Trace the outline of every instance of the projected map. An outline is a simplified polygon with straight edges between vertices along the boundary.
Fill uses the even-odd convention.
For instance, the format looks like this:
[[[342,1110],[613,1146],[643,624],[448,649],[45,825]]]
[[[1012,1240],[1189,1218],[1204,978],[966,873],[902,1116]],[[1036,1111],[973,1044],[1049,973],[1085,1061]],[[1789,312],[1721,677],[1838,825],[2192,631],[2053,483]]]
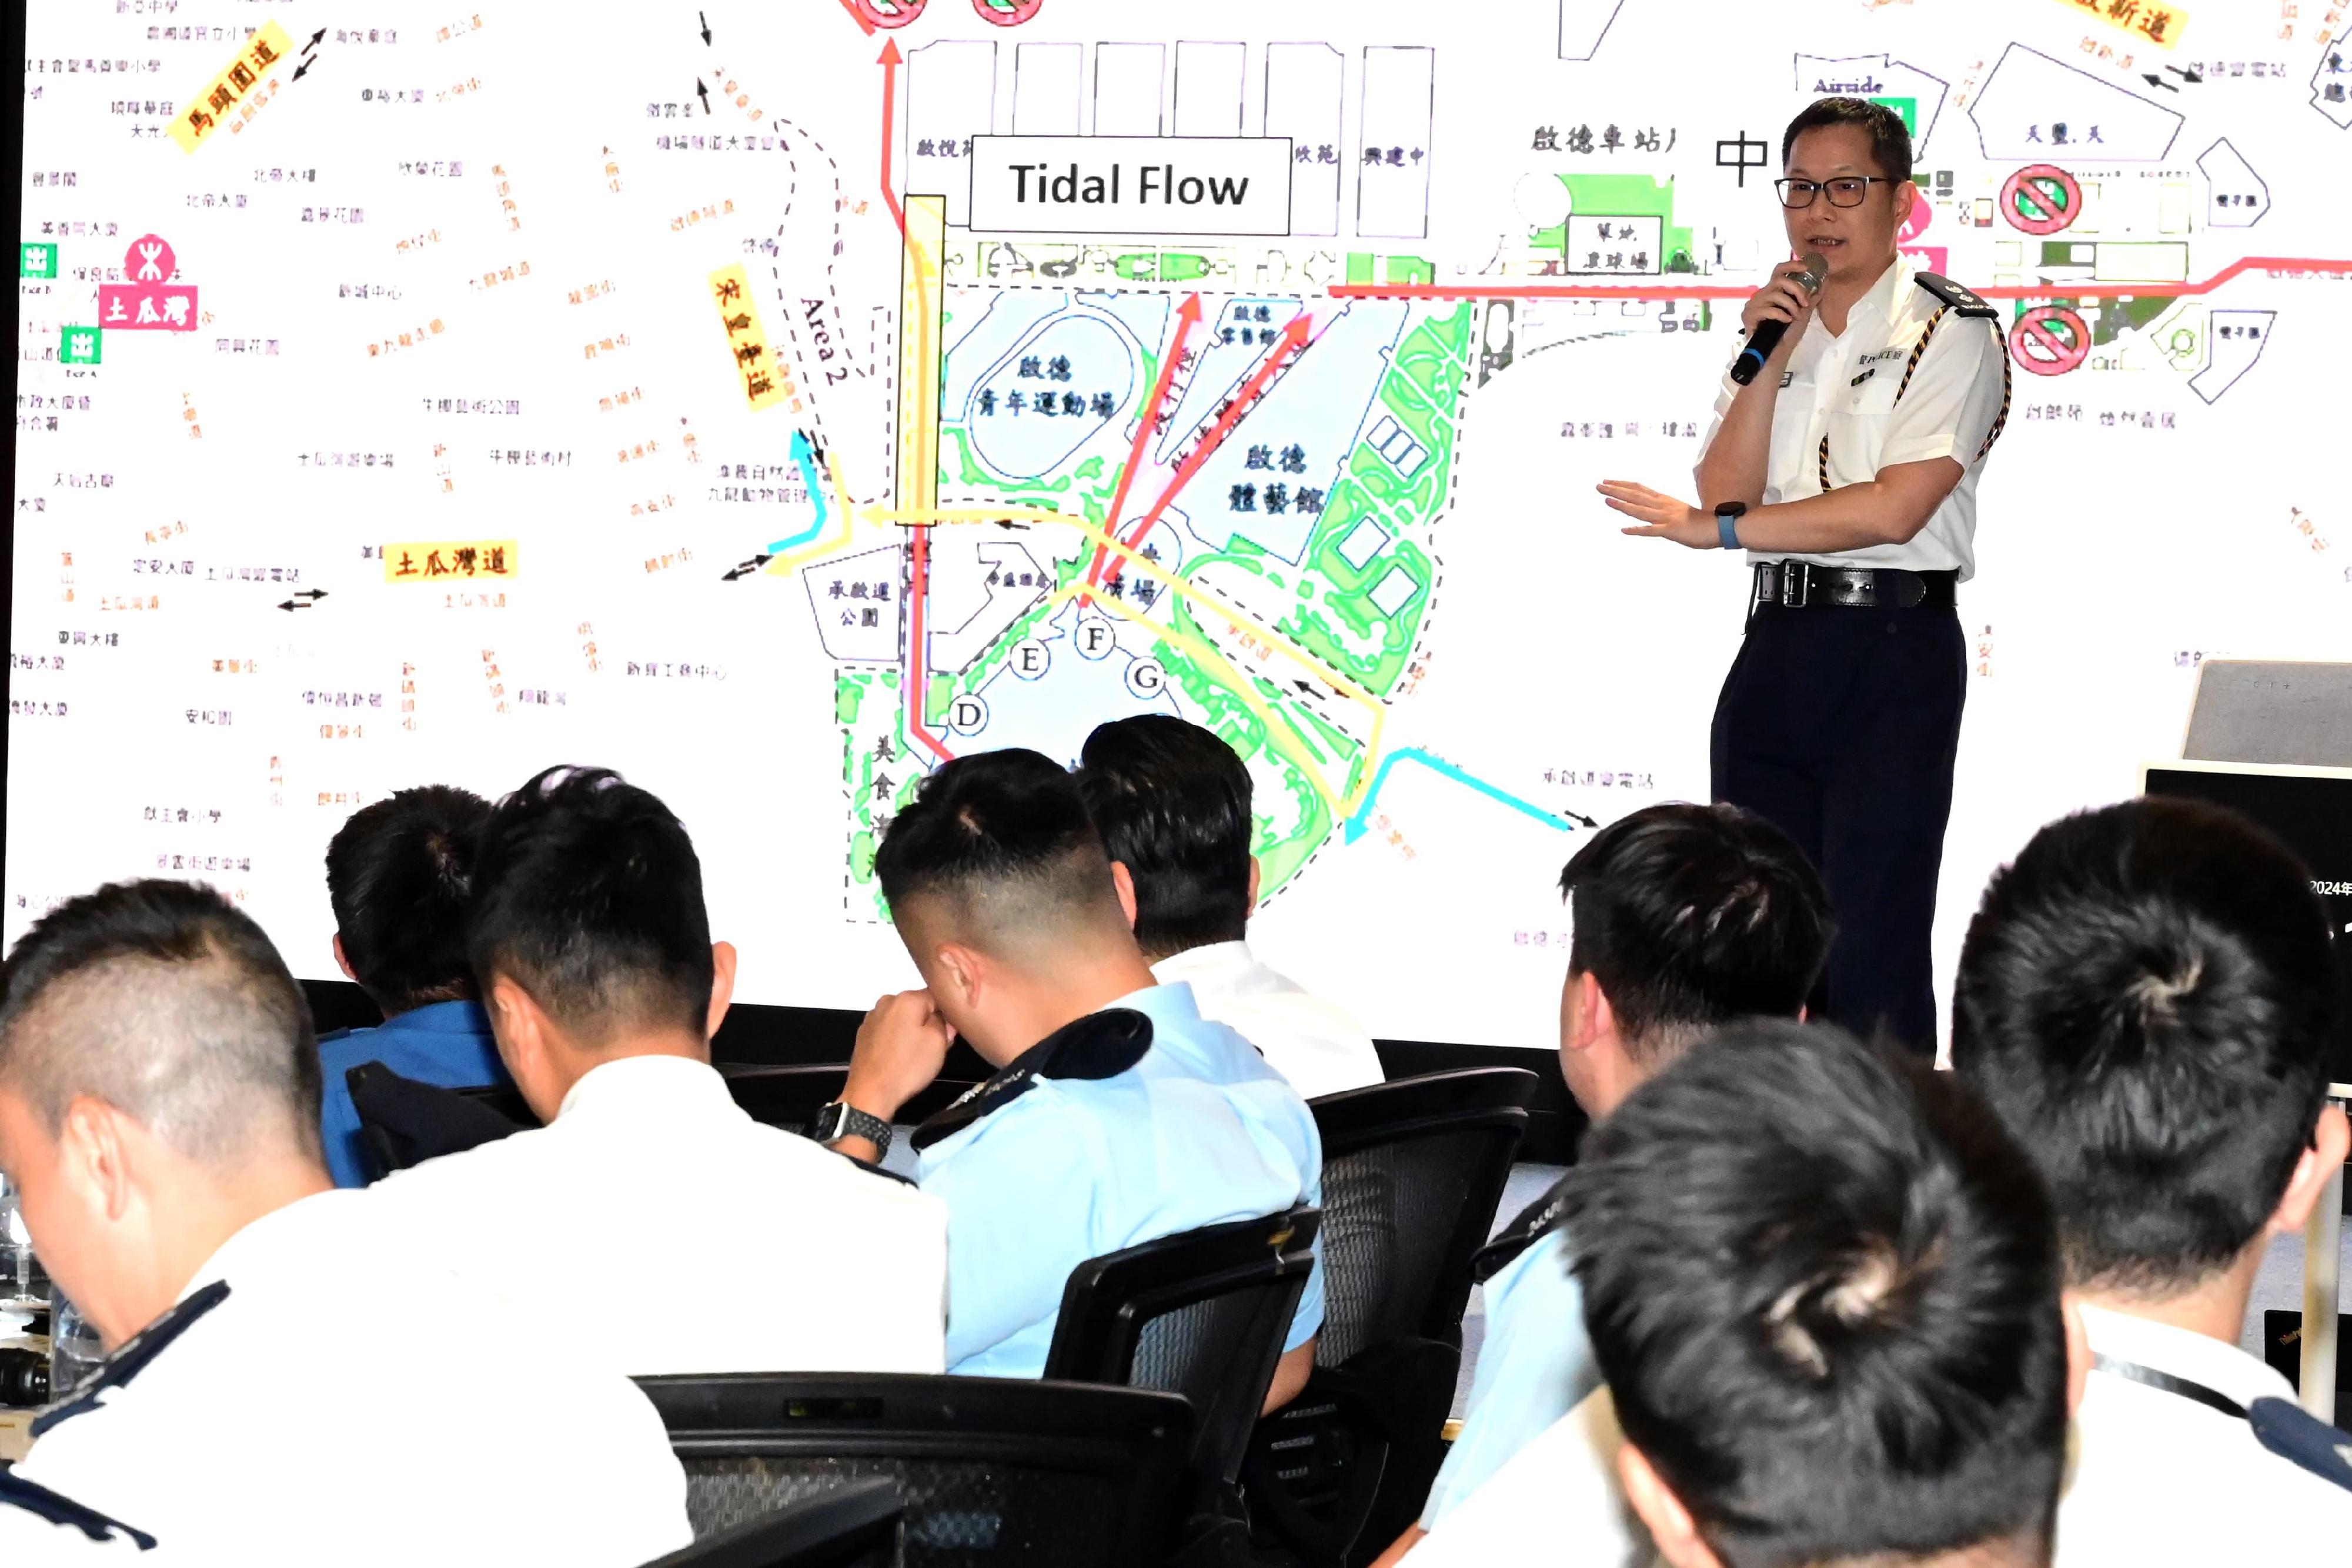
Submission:
[[[716,926],[742,950],[745,1000],[856,1007],[912,979],[870,875],[876,838],[943,758],[1016,744],[1071,761],[1094,724],[1151,710],[1213,727],[1257,782],[1261,951],[1391,1037],[1548,1044],[1567,925],[1554,883],[1584,832],[1654,800],[1706,797],[1707,719],[1740,632],[1739,563],[1620,536],[1591,486],[1625,476],[1685,494],[1742,301],[1787,250],[1769,187],[1787,117],[1829,92],[1890,102],[1914,129],[1919,192],[1905,248],[2000,304],[2017,405],[1979,490],[1979,577],[1961,592],[1973,667],[1938,935],[1946,970],[1984,875],[2046,817],[2132,791],[2141,762],[2174,754],[2202,657],[2352,658],[2352,538],[2322,374],[2352,354],[2352,258],[2337,172],[2352,131],[2352,20],[2323,5],[1810,0],[1776,7],[1763,36],[1658,0],[1138,5],[1098,0],[801,0],[795,5],[312,8],[195,5],[30,8],[22,195],[5,935],[108,877],[200,876],[244,901],[307,974],[331,976],[322,848],[355,807],[432,780],[499,793],[552,761],[608,763],[667,798],[701,845]]]

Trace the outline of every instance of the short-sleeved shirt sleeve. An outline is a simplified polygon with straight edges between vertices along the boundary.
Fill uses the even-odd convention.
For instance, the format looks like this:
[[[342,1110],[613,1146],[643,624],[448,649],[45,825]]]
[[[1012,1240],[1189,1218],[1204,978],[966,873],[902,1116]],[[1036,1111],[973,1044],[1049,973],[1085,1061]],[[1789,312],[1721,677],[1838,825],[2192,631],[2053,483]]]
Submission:
[[[1476,1361],[1465,1425],[1433,1482],[1420,1521],[1423,1530],[1432,1530],[1538,1436],[1564,1416],[1600,1384],[1583,1324],[1580,1290],[1570,1269],[1571,1256],[1565,1233],[1556,1230],[1540,1237],[1486,1282],[1486,1331]]]
[[[2006,344],[1994,323],[1953,313],[1942,320],[1885,422],[1878,455],[1879,468],[1948,456],[1968,468],[1979,460],[2006,400]]]

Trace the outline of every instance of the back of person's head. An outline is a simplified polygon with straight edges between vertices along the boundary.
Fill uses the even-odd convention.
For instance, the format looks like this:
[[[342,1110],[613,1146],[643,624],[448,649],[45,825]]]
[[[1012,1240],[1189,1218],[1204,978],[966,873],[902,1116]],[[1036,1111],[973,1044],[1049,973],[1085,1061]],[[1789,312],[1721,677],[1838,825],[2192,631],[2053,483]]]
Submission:
[[[499,977],[514,981],[571,1044],[592,1051],[633,1037],[685,1033],[704,1040],[713,996],[714,959],[698,856],[685,829],[661,800],[606,768],[559,767],[544,770],[496,805],[483,831],[466,936],[470,960],[486,995]]]
[[[893,818],[875,855],[874,873],[902,931],[912,911],[921,917],[926,934],[963,944],[1020,967],[1045,966],[1073,943],[1124,935],[1128,925],[1104,850],[1075,778],[1035,750],[1010,748],[962,757],[942,765],[927,779],[914,800]]]
[[[127,1115],[185,1160],[224,1173],[272,1155],[323,1166],[320,1143],[320,1071],[308,1003],[276,950],[256,924],[209,886],[157,879],[110,884],[61,904],[33,925],[8,956],[0,1019],[0,1091],[19,1101],[54,1138],[77,1099],[95,1100]]]
[[[477,839],[491,808],[472,792],[446,785],[404,789],[352,814],[330,842],[326,857],[329,894],[341,954],[358,984],[387,1016],[431,1003],[471,998],[478,994],[466,951],[465,919],[470,894]]]
[[[2336,986],[2326,913],[2305,871],[2282,844],[2242,818],[2196,802],[2142,798],[2047,825],[1990,884],[1965,941],[1956,984],[1952,1063],[1982,1093],[2036,1161],[2054,1194],[2073,1285],[2155,1298],[2177,1294],[2227,1268],[2263,1233],[2313,1135],[2325,1096],[2326,1044]]]
[[[2069,1369],[2057,1239],[2046,1194],[2010,1137],[1962,1084],[1833,1029],[1759,1019],[1727,1027],[1643,1085],[1591,1134],[1565,1189],[1589,1334],[1627,1440],[1726,1568],[1908,1560],[1974,1547],[2000,1548],[1984,1561],[2041,1563],[2054,1514],[2068,1417]],[[1627,1462],[1629,1490],[1640,1508],[1644,1491]]]
[[[1243,939],[1252,902],[1252,780],[1239,756],[1212,731],[1170,715],[1145,714],[1101,725],[1090,734],[1081,752],[1078,784],[1108,857],[1126,865],[1134,883],[1136,942],[1154,960],[1205,945]]]
[[[1761,817],[1732,806],[1669,803],[1644,808],[1600,831],[1564,867],[1559,883],[1572,913],[1570,974],[1591,976],[1607,997],[1630,1053],[1654,1063],[1720,1024],[1748,1015],[1798,1016],[1825,963],[1833,929],[1822,878],[1790,835]]]

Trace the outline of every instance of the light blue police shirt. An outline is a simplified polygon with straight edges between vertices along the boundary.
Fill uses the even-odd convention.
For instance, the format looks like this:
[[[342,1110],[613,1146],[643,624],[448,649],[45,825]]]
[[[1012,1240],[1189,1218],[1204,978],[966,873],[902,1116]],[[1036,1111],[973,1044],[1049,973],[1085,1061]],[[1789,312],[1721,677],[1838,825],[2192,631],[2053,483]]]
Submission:
[[[321,1128],[327,1166],[337,1187],[360,1187],[368,1184],[367,1169],[362,1159],[359,1119],[344,1076],[349,1068],[377,1061],[404,1078],[449,1088],[507,1086],[512,1082],[499,1054],[486,1010],[475,1000],[457,1000],[428,1004],[392,1017],[376,1028],[339,1031],[321,1038],[319,1049],[323,1079]]]
[[[1541,1235],[1484,1283],[1486,1327],[1476,1362],[1465,1424],[1433,1482],[1419,1526],[1429,1531],[1532,1439],[1564,1416],[1601,1384],[1582,1319],[1580,1286],[1571,1271],[1572,1255],[1564,1231],[1555,1228]]]
[[[1320,1202],[1320,1136],[1305,1102],[1238,1032],[1201,1017],[1189,985],[1180,983],[1142,989],[1109,1005],[1144,1014],[1152,1023],[1150,1048],[1126,1070],[1097,1079],[1033,1075],[1001,1103],[920,1152],[919,1186],[949,1205],[947,1364],[950,1374],[1016,1377],[1041,1376],[1068,1275],[1083,1262],[1153,1239]],[[1317,1259],[1286,1342],[1286,1350],[1306,1344],[1323,1322],[1320,1241]],[[1024,1071],[1024,1057],[990,1081],[1001,1084]]]

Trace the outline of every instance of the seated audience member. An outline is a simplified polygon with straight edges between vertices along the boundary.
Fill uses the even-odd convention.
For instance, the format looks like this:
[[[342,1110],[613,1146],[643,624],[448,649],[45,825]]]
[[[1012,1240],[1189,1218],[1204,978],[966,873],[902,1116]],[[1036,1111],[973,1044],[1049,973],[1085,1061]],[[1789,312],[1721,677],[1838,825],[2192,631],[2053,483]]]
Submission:
[[[985,1084],[915,1131],[923,1188],[948,1203],[950,1269],[948,1362],[955,1374],[1034,1377],[1042,1372],[1068,1274],[1084,1261],[1160,1237],[1319,1201],[1320,1145],[1313,1118],[1297,1093],[1232,1029],[1202,1019],[1185,984],[1157,984],[1133,938],[1128,878],[1107,860],[1073,778],[1039,753],[1012,748],[943,764],[887,828],[875,866],[898,930],[928,988],[883,998],[860,1029],[843,1099],[864,1133],[887,1134],[890,1116],[936,1078],[952,1036],[961,1036],[998,1071]],[[1287,1401],[1306,1381],[1323,1311],[1319,1264],[1296,1314],[1267,1407]],[[866,1137],[848,1136],[845,1148],[869,1159],[880,1153]]]
[[[1159,981],[1189,983],[1202,1017],[1237,1030],[1300,1093],[1309,1099],[1382,1082],[1383,1073],[1370,1034],[1347,1013],[1257,960],[1244,937],[1257,898],[1260,868],[1253,853],[1252,779],[1239,757],[1213,732],[1170,715],[1145,714],[1099,726],[1086,741],[1076,777],[1108,858],[1126,866],[1135,892],[1135,937]]]
[[[1956,988],[1952,1065],[1987,1099],[2039,1166],[2053,1195],[2070,1290],[2080,1305],[2095,1365],[2076,1418],[2077,1459],[2060,1509],[2062,1565],[2342,1563],[2352,1548],[2352,1438],[2301,1413],[2286,1380],[2239,1346],[2254,1276],[2272,1239],[2297,1234],[2347,1150],[2345,1113],[2323,1098],[2334,980],[2327,921],[2308,873],[2282,845],[2240,818],[2192,802],[2140,799],[2046,826],[1990,883],[1964,944]]]
[[[1728,805],[1664,804],[1639,810],[1601,831],[1566,865],[1559,881],[1574,928],[1561,998],[1560,1057],[1563,1074],[1580,1106],[1597,1122],[1712,1028],[1747,1014],[1797,1018],[1825,961],[1832,932],[1822,880],[1788,834],[1760,817]],[[1391,1563],[1523,1448],[1586,1397],[1600,1381],[1583,1329],[1570,1238],[1562,1224],[1562,1187],[1555,1187],[1484,1249],[1473,1265],[1484,1281],[1486,1322],[1465,1424],[1435,1480],[1420,1523],[1382,1560]]]
[[[104,1538],[154,1546],[170,1563],[278,1565],[543,1563],[629,1568],[688,1542],[685,1481],[656,1411],[622,1375],[560,1358],[541,1343],[537,1324],[398,1249],[376,1224],[372,1195],[335,1190],[319,1150],[319,1062],[303,997],[260,929],[211,889],[173,881],[115,883],[67,903],[36,925],[10,956],[0,1019],[0,1161],[17,1187],[33,1245],[110,1353],[91,1384],[35,1420],[31,1456],[0,1479],[0,1554],[11,1563],[55,1563]]]
[[[385,1016],[381,1027],[331,1032],[319,1041],[323,1082],[322,1130],[329,1169],[339,1187],[365,1185],[360,1128],[344,1074],[362,1062],[380,1061],[405,1078],[457,1089],[509,1083],[466,954],[464,927],[477,836],[490,810],[487,801],[462,789],[436,786],[404,790],[354,813],[332,838],[326,856],[330,901],[337,926],[333,946],[337,963]]]
[[[1731,1025],[1642,1086],[1591,1134],[1564,1194],[1593,1352],[1608,1385],[1591,1396],[1622,1424],[1607,1466],[1659,1558],[1676,1568],[2039,1568],[2048,1562],[2071,1402],[2084,1369],[2078,1326],[2062,1306],[2059,1247],[2048,1197],[2019,1149],[1964,1085],[1832,1029],[1758,1020]],[[1413,1568],[1509,1563],[1617,1565],[1654,1560],[1646,1550],[1628,1556],[1616,1505],[1592,1510],[1592,1452],[1574,1443],[1581,1407],[1499,1471],[1414,1552]]]
[[[550,1325],[566,1325],[634,1375],[787,1370],[937,1373],[942,1364],[946,1210],[938,1200],[746,1114],[709,1061],[709,1041],[728,1006],[737,961],[731,946],[710,941],[698,860],[685,830],[659,800],[604,769],[549,768],[497,806],[484,833],[467,926],[469,949],[506,1066],[544,1126],[395,1174],[373,1188],[428,1248]]]

